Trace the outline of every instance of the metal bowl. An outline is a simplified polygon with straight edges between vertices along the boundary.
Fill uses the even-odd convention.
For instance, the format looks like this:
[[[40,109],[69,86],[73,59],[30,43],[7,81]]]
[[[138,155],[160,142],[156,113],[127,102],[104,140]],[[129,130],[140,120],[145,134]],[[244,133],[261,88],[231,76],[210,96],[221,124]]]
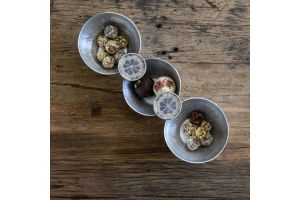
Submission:
[[[174,119],[165,121],[164,131],[164,135],[166,143],[172,153],[180,159],[186,162],[193,163],[205,163],[213,160],[218,157],[225,147],[227,143],[228,138],[229,134],[229,128],[226,116],[219,106],[215,103],[207,99],[198,97],[195,97],[184,100],[182,103],[182,108],[180,114]],[[201,147],[195,151],[190,151],[186,146],[181,139],[180,134],[180,129],[183,122],[187,119],[191,112],[196,110],[202,112],[205,116],[206,120],[211,123],[212,127],[211,134],[214,139],[213,143],[208,147]]]
[[[123,93],[125,100],[130,107],[136,112],[142,115],[147,116],[155,116],[155,113],[153,107],[153,103],[155,98],[155,94],[151,97],[143,98],[138,97],[134,91],[133,86],[134,82],[129,81],[127,80],[123,80]],[[162,76],[167,76],[173,79],[176,85],[176,88],[175,93],[179,96],[181,88],[181,80],[179,75],[177,71],[171,64],[164,60],[156,58],[149,58],[151,59],[146,59],[145,58],[147,67],[146,74],[147,75],[149,75],[152,79],[156,79]]]
[[[123,15],[116,13],[108,12],[100,13],[94,16],[87,21],[82,28],[79,35],[78,42],[78,47],[80,55],[87,66],[96,72],[102,74],[106,75],[110,75],[118,73],[118,68],[116,65],[114,68],[110,69],[103,68],[101,62],[97,61],[96,54],[98,49],[97,38],[100,34],[103,34],[104,28],[108,25],[113,25],[117,27],[119,31],[119,34],[125,36],[128,40],[128,53],[139,53],[141,48],[141,37],[139,32],[135,24],[128,18]]]

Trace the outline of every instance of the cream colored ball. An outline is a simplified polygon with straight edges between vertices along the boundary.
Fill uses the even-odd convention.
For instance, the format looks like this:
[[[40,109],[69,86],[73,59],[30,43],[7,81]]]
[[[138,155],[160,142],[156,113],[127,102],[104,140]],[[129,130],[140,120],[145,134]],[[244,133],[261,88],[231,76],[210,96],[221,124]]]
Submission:
[[[104,47],[104,45],[108,42],[108,38],[106,36],[102,35],[101,35],[97,38],[97,42],[100,47]]]
[[[107,56],[109,55],[105,52],[104,48],[100,47],[98,49],[97,55],[96,53],[97,58],[100,62]]]
[[[104,68],[109,68],[107,69],[113,68],[115,64],[115,60],[114,57],[110,56],[107,56],[103,58],[102,63],[102,64]]]

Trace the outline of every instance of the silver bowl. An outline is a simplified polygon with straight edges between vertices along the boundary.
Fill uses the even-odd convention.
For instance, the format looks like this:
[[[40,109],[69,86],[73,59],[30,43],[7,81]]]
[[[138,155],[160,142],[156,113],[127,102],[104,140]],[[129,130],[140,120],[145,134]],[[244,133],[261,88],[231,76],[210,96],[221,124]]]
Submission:
[[[213,160],[218,157],[225,147],[227,143],[229,134],[229,128],[226,116],[219,106],[215,103],[207,99],[198,97],[195,97],[184,100],[182,103],[182,108],[180,114],[174,119],[165,121],[164,131],[164,135],[166,143],[172,153],[180,159],[189,163],[205,163]],[[181,139],[180,134],[180,129],[183,122],[187,119],[191,112],[196,110],[202,112],[205,116],[206,120],[211,123],[212,127],[211,133],[214,139],[213,143],[208,147],[201,147],[195,151],[190,151],[186,146]]]
[[[127,80],[123,80],[123,93],[125,100],[130,107],[136,112],[142,115],[147,116],[155,116],[155,113],[153,107],[153,103],[155,98],[155,94],[151,97],[143,98],[143,99],[137,96],[134,91],[133,86],[134,82],[129,81]],[[173,79],[176,85],[176,88],[175,93],[179,96],[181,88],[181,80],[179,75],[177,71],[171,64],[164,60],[157,58],[148,58],[150,59],[145,59],[147,67],[146,74],[147,75],[148,75],[153,79],[160,78],[158,77],[164,76],[168,76]]]
[[[102,74],[106,75],[110,75],[118,73],[118,68],[116,65],[114,68],[110,69],[103,68],[101,63],[97,60],[96,55],[98,49],[97,38],[100,34],[103,34],[104,29],[106,26],[111,24],[115,26],[119,29],[119,34],[125,36],[128,40],[128,53],[139,53],[141,48],[141,37],[139,32],[136,26],[130,19],[123,15],[117,13],[107,12],[103,12],[105,13],[100,13],[94,16],[87,21],[82,28],[79,35],[78,42],[78,47],[80,55],[87,66],[96,72]]]

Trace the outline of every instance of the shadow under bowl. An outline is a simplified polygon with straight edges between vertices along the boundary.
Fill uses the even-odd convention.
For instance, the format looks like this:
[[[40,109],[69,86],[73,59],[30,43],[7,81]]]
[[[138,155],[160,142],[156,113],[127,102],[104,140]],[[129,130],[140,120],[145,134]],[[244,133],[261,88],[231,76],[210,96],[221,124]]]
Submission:
[[[142,115],[147,116],[156,116],[153,108],[153,104],[155,97],[155,95],[151,96],[152,97],[141,98],[137,96],[134,90],[134,82],[129,81],[127,80],[123,80],[123,93],[125,100],[130,107],[136,112]],[[156,58],[148,58],[150,59],[145,59],[147,67],[147,69],[145,75],[149,75],[152,79],[156,79],[162,76],[167,76],[173,79],[176,85],[176,88],[175,93],[179,96],[181,88],[181,80],[179,75],[177,71],[171,64],[164,60]]]
[[[186,162],[191,163],[205,163],[214,160],[224,149],[228,139],[229,133],[229,128],[226,116],[219,106],[213,102],[207,99],[198,97],[195,97],[184,100],[182,103],[182,108],[180,114],[174,119],[165,121],[164,131],[164,135],[166,143],[169,148],[174,155],[180,159]],[[181,139],[180,133],[180,129],[182,124],[189,116],[192,111],[199,111],[203,113],[206,120],[211,123],[212,129],[210,132],[214,139],[213,143],[207,147],[201,147],[195,151],[189,151],[186,145]]]
[[[105,13],[100,13],[94,16],[87,21],[82,28],[79,35],[78,42],[78,47],[80,55],[86,65],[97,73],[106,75],[110,75],[118,73],[118,69],[117,64],[114,68],[110,69],[103,68],[101,62],[97,60],[96,54],[98,50],[97,37],[100,35],[104,35],[103,31],[107,25],[113,25],[117,27],[119,31],[119,35],[122,35],[128,39],[128,44],[127,48],[129,53],[139,53],[141,48],[141,37],[139,32],[136,26],[130,19],[123,15],[117,13],[107,12],[103,12]]]

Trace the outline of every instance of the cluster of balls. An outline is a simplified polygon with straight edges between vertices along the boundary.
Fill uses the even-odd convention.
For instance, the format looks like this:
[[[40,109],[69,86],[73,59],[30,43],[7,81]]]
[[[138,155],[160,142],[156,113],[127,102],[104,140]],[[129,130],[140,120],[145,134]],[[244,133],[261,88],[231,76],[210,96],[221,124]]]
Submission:
[[[170,77],[164,76],[158,78],[153,80],[150,75],[144,75],[143,77],[135,82],[134,83],[134,90],[137,95],[141,98],[152,96],[155,94],[156,96],[162,93],[167,92],[175,92],[176,88],[176,85],[174,81]]]
[[[109,69],[114,67],[119,61],[122,56],[127,53],[127,47],[128,43],[127,39],[123,36],[122,35],[118,35],[119,33],[118,29],[114,26],[112,25],[108,25],[104,30],[104,35],[102,35],[98,36],[97,41],[97,42],[99,46],[97,54],[97,58],[101,63],[102,61],[102,66]]]
[[[193,151],[198,149],[201,146],[210,146],[213,141],[213,138],[210,132],[212,128],[211,124],[205,120],[204,121],[204,117],[202,113],[197,111],[193,111],[195,112],[192,112],[190,120],[184,125],[184,132],[189,136],[186,142],[188,149]]]

